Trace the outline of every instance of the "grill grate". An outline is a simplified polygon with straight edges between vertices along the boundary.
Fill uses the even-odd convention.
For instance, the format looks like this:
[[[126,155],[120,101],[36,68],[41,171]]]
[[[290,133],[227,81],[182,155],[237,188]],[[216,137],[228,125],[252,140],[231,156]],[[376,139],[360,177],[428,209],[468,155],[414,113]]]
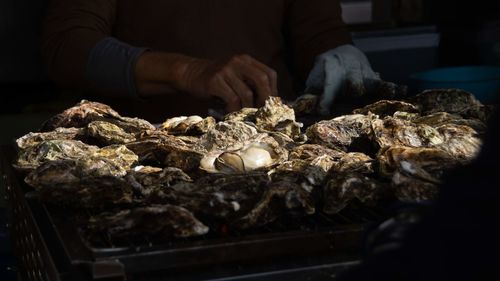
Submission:
[[[360,241],[362,234],[368,223],[380,220],[387,216],[382,209],[369,209],[355,206],[344,210],[339,214],[331,216],[320,213],[298,219],[284,218],[263,227],[247,230],[226,229],[222,226],[205,236],[164,241],[153,241],[144,236],[138,241],[131,241],[126,246],[115,245],[104,233],[99,235],[97,243],[88,243],[74,220],[68,220],[66,211],[58,207],[42,204],[35,193],[29,192],[29,188],[8,164],[13,156],[13,150],[2,148],[5,172],[8,180],[9,200],[13,208],[11,230],[20,264],[19,268],[24,280],[76,280],[76,276],[87,276],[92,280],[111,278],[124,279],[128,276],[150,275],[154,272],[166,272],[198,269],[224,264],[243,264],[262,263],[272,259],[273,263],[281,259],[317,257],[328,255],[359,254]],[[88,212],[78,215],[85,220],[93,213]]]

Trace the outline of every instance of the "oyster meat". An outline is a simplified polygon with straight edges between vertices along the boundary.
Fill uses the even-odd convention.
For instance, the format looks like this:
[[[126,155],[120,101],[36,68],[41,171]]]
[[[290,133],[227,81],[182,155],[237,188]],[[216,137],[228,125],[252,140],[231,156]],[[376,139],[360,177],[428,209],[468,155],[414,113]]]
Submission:
[[[200,163],[200,168],[210,173],[242,173],[256,170],[269,168],[274,165],[288,158],[288,151],[280,146],[274,139],[266,134],[261,134],[254,138],[233,147],[230,147],[220,151],[212,151],[204,156]]]
[[[210,229],[201,222],[190,212],[184,208],[171,205],[153,205],[151,206],[134,208],[120,211],[116,213],[106,212],[93,217],[89,220],[89,225],[91,232],[98,233],[106,233],[111,240],[116,243],[132,241],[139,237],[143,238],[145,235],[148,239],[155,240],[164,240],[165,238],[174,237],[182,238],[205,235]]]

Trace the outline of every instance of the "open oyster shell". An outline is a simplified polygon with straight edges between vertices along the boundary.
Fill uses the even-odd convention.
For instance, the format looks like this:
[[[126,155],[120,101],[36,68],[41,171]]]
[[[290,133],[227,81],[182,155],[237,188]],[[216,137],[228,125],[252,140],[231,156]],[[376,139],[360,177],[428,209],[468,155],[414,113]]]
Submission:
[[[266,169],[288,158],[288,151],[280,146],[274,139],[266,134],[262,134],[239,145],[238,145],[217,151],[213,151],[204,156],[200,163],[200,168],[210,173],[243,173],[261,169]]]

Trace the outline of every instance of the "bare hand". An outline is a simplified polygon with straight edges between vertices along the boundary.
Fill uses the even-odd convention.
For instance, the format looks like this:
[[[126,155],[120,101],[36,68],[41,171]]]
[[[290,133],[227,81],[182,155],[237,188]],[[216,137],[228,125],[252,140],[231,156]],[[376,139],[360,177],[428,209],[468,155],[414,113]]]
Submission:
[[[214,61],[201,59],[193,59],[187,66],[185,70],[182,88],[189,93],[196,97],[206,99],[212,97],[218,97],[224,101],[228,112],[236,111],[244,107],[256,107],[264,105],[265,100],[270,96],[274,96],[278,94],[277,85],[277,75],[275,71],[257,60],[247,55],[237,55],[225,60],[218,60]]]

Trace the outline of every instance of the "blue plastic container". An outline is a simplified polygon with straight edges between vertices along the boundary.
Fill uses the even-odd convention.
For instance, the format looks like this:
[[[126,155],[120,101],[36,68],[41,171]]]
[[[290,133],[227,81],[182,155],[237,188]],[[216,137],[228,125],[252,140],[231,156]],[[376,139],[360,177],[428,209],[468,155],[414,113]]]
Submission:
[[[500,103],[500,67],[488,66],[466,66],[462,67],[439,68],[414,74],[410,78],[410,85],[416,93],[429,89],[455,88],[465,90],[475,95],[477,99],[486,104],[496,104]]]

